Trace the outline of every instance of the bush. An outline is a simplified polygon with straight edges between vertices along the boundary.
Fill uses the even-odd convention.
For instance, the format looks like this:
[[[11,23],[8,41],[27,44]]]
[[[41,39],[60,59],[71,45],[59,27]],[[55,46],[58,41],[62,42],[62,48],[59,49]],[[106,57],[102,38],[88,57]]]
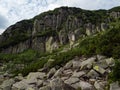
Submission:
[[[120,61],[119,60],[115,60],[115,64],[112,71],[109,75],[109,80],[110,82],[115,81],[120,81]]]

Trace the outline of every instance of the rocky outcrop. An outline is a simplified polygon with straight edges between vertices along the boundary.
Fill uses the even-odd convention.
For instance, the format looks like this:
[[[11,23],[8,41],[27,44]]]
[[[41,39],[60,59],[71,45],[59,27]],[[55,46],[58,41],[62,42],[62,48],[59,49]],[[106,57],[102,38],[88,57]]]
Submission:
[[[43,13],[37,16],[32,19],[28,20],[24,20],[17,23],[13,25],[6,29],[6,30],[0,37],[0,51],[6,53],[17,53],[21,52],[30,48],[31,49],[37,50],[42,52],[51,51],[56,49],[60,47],[59,46],[69,43],[71,44],[70,46],[72,47],[72,44],[81,37],[92,35],[101,31],[108,30],[106,29],[110,28],[109,23],[113,21],[112,20],[119,17],[120,12],[118,10],[117,12],[113,10],[113,11],[102,10],[98,10],[98,11],[94,13],[92,11],[84,10],[77,8],[62,7],[54,10]],[[103,15],[96,13],[98,12],[103,13]],[[90,16],[92,15],[93,17]]]
[[[4,90],[19,90],[17,89],[24,90],[80,90],[105,90],[109,83],[108,82],[108,75],[111,71],[111,68],[114,64],[114,59],[112,58],[107,58],[103,56],[99,55],[88,58],[81,57],[77,57],[71,60],[63,66],[58,68],[54,67],[50,69],[50,68],[47,70],[44,69],[52,63],[53,59],[50,59],[46,65],[44,65],[44,67],[36,72],[30,72],[26,77],[22,77],[22,75],[20,74],[14,78],[10,79],[8,78],[1,84],[0,88]],[[119,90],[120,88],[118,82],[117,82],[109,84],[111,85],[109,90]]]

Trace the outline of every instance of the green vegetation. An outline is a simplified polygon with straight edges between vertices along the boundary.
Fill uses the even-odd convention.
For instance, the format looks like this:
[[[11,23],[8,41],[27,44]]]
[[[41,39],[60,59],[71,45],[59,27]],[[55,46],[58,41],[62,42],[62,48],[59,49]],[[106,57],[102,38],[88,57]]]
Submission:
[[[112,71],[109,75],[109,81],[110,83],[115,81],[119,81],[120,83],[120,61],[119,60],[115,60],[115,64]]]
[[[98,54],[101,54],[109,57],[113,57],[117,59],[120,57],[120,18],[116,19],[114,19],[110,17],[111,21],[109,24],[111,28],[107,30],[97,34],[93,36],[90,36],[83,38],[80,41],[78,46],[69,50],[66,52],[60,52],[64,49],[62,48],[61,48],[51,53],[45,52],[47,53],[41,53],[30,49],[25,51],[21,53],[15,54],[6,54],[0,53],[0,63],[7,63],[8,65],[7,70],[8,68],[15,74],[22,73],[23,75],[27,75],[29,72],[36,71],[40,68],[42,68],[44,65],[49,59],[53,59],[55,60],[49,67],[49,68],[53,67],[57,65],[62,66],[60,65],[64,64],[75,57],[76,56],[82,56],[82,55],[86,56],[90,56]],[[33,23],[35,19],[41,19],[47,15],[51,15],[50,16],[54,14],[56,15],[60,13],[58,10],[60,9],[58,9],[53,10],[55,11],[51,11],[43,13],[42,14],[37,16],[29,21],[30,20],[25,20],[21,22],[18,22],[18,24],[12,26],[11,33],[11,37],[6,31],[3,35],[7,38],[6,39],[4,42],[0,43],[0,49],[3,48],[7,48],[8,46],[12,46],[18,44],[18,43],[29,39],[33,36],[31,36],[32,31],[31,31],[33,27]],[[66,12],[72,16],[72,18],[79,18],[81,19],[83,23],[81,24],[91,23],[95,25],[99,25],[100,23],[105,22],[106,18],[109,17],[106,10],[91,11],[79,9],[77,8],[69,8],[72,10],[72,14],[68,7],[63,7],[62,9],[67,10],[64,12]],[[42,32],[38,33],[37,34],[35,37],[38,36],[36,37],[58,36],[58,32],[56,30],[52,30],[52,28],[48,27],[47,26],[48,29]],[[113,67],[113,70],[110,76],[111,80],[114,81],[118,79],[120,79],[119,69],[120,62],[117,60],[116,60],[115,67]],[[67,20],[67,16],[63,21],[58,27],[60,30],[65,29],[65,25]],[[16,64],[17,66],[18,64],[22,64],[25,66],[21,68],[16,68]],[[83,28],[85,27],[78,28],[81,30],[81,33],[85,34],[85,30]],[[120,8],[114,8],[110,10],[117,10]],[[30,30],[28,28],[29,26]],[[75,30],[72,28],[71,28],[71,29]]]
[[[25,20],[21,21],[17,23],[16,24],[9,27],[8,30],[5,31],[2,36],[4,36],[4,39],[6,39],[2,42],[0,42],[0,50],[2,48],[6,48],[10,46],[12,46],[18,44],[18,43],[26,40],[30,38],[31,36],[31,30],[33,26],[32,27],[32,23],[31,20]]]
[[[62,49],[57,50],[51,53],[43,53],[43,54],[33,50],[28,50],[18,54],[0,54],[0,60],[4,60],[4,61],[9,62],[7,61],[12,61],[12,63],[16,64],[20,64],[20,63],[25,65],[26,66],[22,69],[18,70],[14,70],[14,73],[22,73],[23,75],[27,75],[28,73],[32,71],[36,71],[40,68],[42,68],[44,64],[49,60],[47,59],[52,59],[56,60],[49,66],[49,68],[53,67],[57,65],[62,66],[60,65],[64,64],[75,57],[75,56],[79,56],[83,55],[86,56],[90,56],[98,54],[101,54],[109,57],[120,58],[120,40],[119,42],[120,36],[120,32],[119,28],[113,28],[115,29],[111,29],[104,32],[102,32],[94,36],[90,36],[85,38],[81,41],[80,42],[79,46],[70,50],[66,52],[60,52]]]

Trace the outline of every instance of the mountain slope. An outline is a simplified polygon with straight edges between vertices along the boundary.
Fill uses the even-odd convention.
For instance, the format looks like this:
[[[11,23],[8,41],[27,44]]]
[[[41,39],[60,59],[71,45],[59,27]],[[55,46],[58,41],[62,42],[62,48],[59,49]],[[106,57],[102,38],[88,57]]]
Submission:
[[[37,16],[32,19],[28,20],[24,20],[19,22],[14,25],[10,26],[0,37],[0,51],[6,53],[17,53],[21,52],[30,48],[36,50],[38,50],[42,52],[51,51],[49,50],[57,48],[61,45],[64,45],[71,41],[71,35],[74,34],[76,40],[80,37],[81,37],[94,34],[96,33],[107,29],[110,28],[109,23],[114,21],[116,19],[114,18],[119,18],[119,13],[111,10],[100,10],[94,11],[84,10],[77,8],[62,7],[54,10],[43,13]],[[50,39],[51,36],[52,38],[51,45],[47,43]],[[48,44],[49,48],[48,49],[46,44]],[[39,45],[40,47],[37,46]]]
[[[109,88],[109,84],[111,82],[120,80],[119,72],[119,68],[120,62],[119,63],[120,53],[120,11],[119,6],[109,10],[100,10],[94,11],[84,10],[77,8],[60,7],[52,11],[43,13],[29,20],[24,20],[19,22],[14,25],[10,26],[0,37],[0,76],[4,78],[0,78],[0,83],[6,79],[7,76],[8,80],[11,84],[3,84],[8,81],[4,81],[0,88],[6,88],[8,87],[13,90],[24,88],[21,84],[25,86],[24,89],[33,89],[35,88],[45,90],[53,89],[55,85],[55,87],[59,88],[55,83],[60,83],[61,87],[66,90],[72,88],[70,89],[76,90],[78,87],[78,90],[84,90],[84,84],[87,84],[89,87],[85,87],[94,90],[95,88],[99,90],[103,90],[103,88]],[[60,75],[57,74],[57,76],[50,79],[48,74],[52,74],[50,77],[54,75],[55,76],[55,72],[63,72]],[[114,89],[114,85],[120,88],[117,82],[110,85],[110,87]],[[81,74],[82,71],[82,76],[78,77],[77,75]],[[39,85],[31,87],[32,84]],[[27,78],[21,76],[25,76],[28,75]],[[94,75],[96,77],[97,74],[97,78],[93,78]],[[36,76],[35,79],[31,77]],[[35,72],[32,75],[31,72]],[[12,82],[10,78],[13,78]],[[65,79],[62,82],[61,79]],[[40,82],[36,82],[36,80],[40,81]],[[41,81],[42,79],[42,84],[40,84]],[[53,86],[50,85],[54,83]],[[25,85],[30,86],[26,87]],[[13,77],[17,75],[17,77]]]

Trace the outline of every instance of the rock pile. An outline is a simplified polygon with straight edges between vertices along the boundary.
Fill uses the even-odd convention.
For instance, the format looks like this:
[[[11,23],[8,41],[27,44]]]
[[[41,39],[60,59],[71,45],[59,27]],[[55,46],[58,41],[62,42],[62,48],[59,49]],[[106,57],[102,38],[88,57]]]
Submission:
[[[29,73],[26,77],[22,77],[22,75],[20,74],[17,76],[11,79],[6,80],[1,84],[0,89],[3,90],[105,90],[108,85],[108,78],[107,78],[109,73],[111,72],[111,68],[114,64],[114,59],[112,58],[107,58],[103,56],[99,55],[88,58],[81,58],[77,57],[67,63],[62,67],[58,68],[60,69],[54,67],[49,70],[49,72],[44,72],[39,70],[38,72],[33,72]],[[110,90],[120,90],[120,88],[117,81],[114,83],[110,84]]]

